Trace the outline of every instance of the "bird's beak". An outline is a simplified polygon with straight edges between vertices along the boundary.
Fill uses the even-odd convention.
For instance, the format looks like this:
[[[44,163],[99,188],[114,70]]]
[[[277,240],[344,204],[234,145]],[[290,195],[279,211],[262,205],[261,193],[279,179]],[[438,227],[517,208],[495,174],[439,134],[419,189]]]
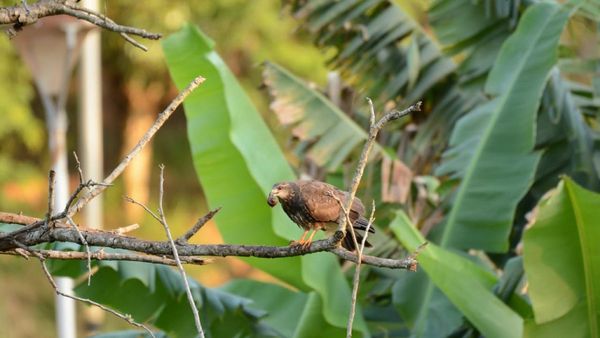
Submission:
[[[268,196],[267,202],[269,206],[273,207],[277,204],[278,200],[274,192],[272,190]]]

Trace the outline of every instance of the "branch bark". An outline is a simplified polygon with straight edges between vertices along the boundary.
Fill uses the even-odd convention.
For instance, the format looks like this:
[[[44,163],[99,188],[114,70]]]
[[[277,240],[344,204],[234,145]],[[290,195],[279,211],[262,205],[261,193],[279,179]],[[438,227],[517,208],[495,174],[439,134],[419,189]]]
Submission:
[[[328,251],[345,260],[356,262],[358,261],[356,254],[334,246],[336,238],[330,238],[313,242],[310,248],[306,249],[296,246],[271,246],[224,244],[213,244],[201,245],[176,243],[176,247],[180,257],[195,257],[199,256],[220,257],[234,256],[241,257],[274,258],[291,257],[309,254],[317,252]],[[117,248],[159,257],[172,255],[172,249],[167,241],[149,241],[123,235],[114,232],[82,228],[80,225],[80,232],[90,246]],[[61,242],[71,242],[83,245],[77,232],[64,222],[56,220],[55,227],[48,229],[39,228],[29,232],[21,233],[14,238],[25,245],[30,246],[42,243]],[[408,269],[416,264],[416,260],[411,257],[400,260],[382,258],[364,255],[361,260],[363,264],[393,269]],[[26,224],[32,217],[22,215],[6,213],[0,213],[0,223]],[[9,250],[14,249],[14,244],[10,240],[0,238],[0,255]],[[33,218],[38,222],[43,220]]]
[[[131,38],[129,34],[138,36],[146,39],[157,40],[161,38],[161,34],[149,32],[143,29],[128,26],[120,25],[104,15],[76,5],[73,1],[65,0],[40,0],[33,4],[16,6],[0,7],[0,24],[12,25],[12,29],[7,33],[12,36],[23,27],[34,23],[38,20],[48,16],[63,15],[68,15],[75,18],[86,21],[94,25],[107,30],[120,33],[125,40],[137,47],[147,51],[146,47]]]

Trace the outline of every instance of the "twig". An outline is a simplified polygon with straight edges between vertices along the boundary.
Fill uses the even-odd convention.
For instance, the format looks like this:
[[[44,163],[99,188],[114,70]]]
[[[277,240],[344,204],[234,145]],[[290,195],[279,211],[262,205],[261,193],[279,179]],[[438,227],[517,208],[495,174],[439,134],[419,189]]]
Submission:
[[[177,97],[173,100],[165,110],[159,114],[152,126],[148,129],[137,144],[103,181],[103,185],[97,186],[92,189],[79,199],[76,204],[70,207],[67,215],[72,216],[78,212],[90,201],[105,190],[107,185],[109,185],[121,174],[131,161],[144,147],[183,101],[185,98],[205,80],[202,76],[198,76],[190,82],[188,86],[179,93]]]
[[[90,248],[87,242],[83,236],[83,235],[76,224],[75,223],[70,216],[66,216],[67,224],[68,222],[77,233],[79,237],[79,238],[83,244],[87,255],[87,266],[88,272],[87,285],[89,286],[91,283],[91,253]]]
[[[125,196],[123,197],[125,201],[139,206],[141,207],[156,220],[159,222],[161,222],[162,221],[159,215],[158,215],[152,211],[152,210],[142,203],[137,201],[132,198],[128,196]]]
[[[149,32],[143,29],[116,24],[113,20],[100,13],[95,12],[86,8],[74,5],[64,0],[54,0],[52,1],[39,1],[31,5],[25,6],[18,6],[4,7],[0,8],[0,24],[12,24],[12,28],[8,35],[13,35],[24,26],[35,23],[39,19],[49,16],[64,14],[86,21],[96,26],[112,31],[120,33],[126,40],[135,46],[144,50],[148,49],[131,38],[126,34],[130,34],[153,40],[157,40],[161,38],[161,34]]]
[[[362,261],[362,253],[368,234],[368,230],[373,222],[375,206],[373,205],[371,216],[362,242],[360,248],[357,240],[354,228],[350,223],[350,218],[348,212],[353,204],[356,193],[364,172],[368,158],[379,132],[388,122],[404,116],[414,111],[420,111],[421,107],[421,101],[420,101],[401,112],[397,111],[393,111],[386,114],[375,124],[375,110],[374,105],[371,99],[367,98],[370,109],[370,125],[368,138],[364,146],[357,166],[354,174],[349,195],[347,199],[343,217],[339,218],[337,234],[341,232],[341,236],[338,235],[337,246],[346,235],[346,231],[349,227],[350,234],[355,247],[357,250],[357,264],[354,275],[351,305],[347,327],[347,338],[352,337],[352,330],[355,312],[360,275],[360,268]],[[416,267],[416,263],[412,263],[409,267]]]
[[[353,280],[353,286],[351,300],[351,305],[347,327],[347,332],[346,334],[347,338],[352,338],[352,333],[353,323],[355,315],[356,309],[357,297],[360,280],[360,274],[362,259],[362,255],[367,239],[370,229],[374,221],[375,206],[375,202],[372,200],[372,205],[371,214],[360,245],[356,242],[356,238],[357,237],[353,236],[357,250],[357,261],[354,275]],[[354,234],[354,229],[352,229],[352,234]]]
[[[371,113],[370,118],[371,123],[368,137],[363,149],[357,166],[353,178],[349,195],[346,202],[346,209],[349,210],[353,202],[368,159],[370,153],[379,132],[385,125],[387,123],[393,120],[398,119],[411,113],[416,111],[420,111],[422,103],[421,100],[402,111],[391,111],[384,115],[377,123],[373,124],[375,120],[375,112],[373,103],[371,99],[367,98],[370,108]],[[338,223],[337,235],[335,237],[337,241],[336,245],[338,245],[344,237],[349,219],[346,217],[341,217]]]
[[[407,257],[407,259],[409,259],[413,261],[413,265],[412,263],[408,268],[409,271],[415,272],[417,268],[417,263],[416,259],[417,257],[420,253],[428,244],[428,242],[424,242],[417,247],[414,252]]]
[[[114,310],[94,301],[89,299],[76,296],[65,293],[59,290],[47,267],[45,263],[45,259],[40,255],[38,257],[42,266],[42,268],[49,282],[53,288],[56,294],[82,302],[97,306],[103,310],[112,314],[124,320],[130,324],[143,329],[148,333],[151,337],[156,338],[153,332],[145,325],[137,322],[129,315],[124,315]]]
[[[97,19],[102,20],[102,22],[112,26],[119,26],[113,20],[104,15],[100,13],[85,7],[81,7],[70,5],[70,8],[76,11],[81,11],[89,15],[93,18]],[[135,46],[145,51],[149,50],[147,47],[136,41],[126,33],[134,34],[133,31],[126,32],[121,30],[120,34],[125,40]],[[143,32],[146,34],[150,34],[153,36],[149,39],[156,40],[161,38],[161,34],[148,33],[144,30],[133,28],[137,32]],[[139,33],[135,35],[140,35]],[[101,26],[95,23],[94,24]]]
[[[54,198],[55,178],[56,174],[54,170],[50,170],[49,172],[48,179],[48,199],[47,208],[46,221],[49,223],[54,211]]]
[[[76,162],[76,169],[78,173],[79,183],[80,187],[82,185],[84,185],[84,179],[83,172],[81,168],[81,164],[78,157],[76,152],[74,151],[73,150],[73,155]]]
[[[181,262],[175,243],[173,239],[165,216],[163,207],[164,187],[164,165],[162,163],[160,167],[159,206],[158,210],[162,224],[165,230],[167,237],[172,249],[173,255],[180,273],[183,280],[188,300],[193,314],[197,331],[200,338],[204,338],[204,334],[199,315],[187,278],[185,271]]]
[[[186,233],[176,239],[175,242],[178,244],[184,244],[206,224],[210,220],[214,217],[214,215],[220,211],[221,207],[215,209],[208,212],[207,214],[200,218],[198,220]]]
[[[110,230],[110,231],[116,234],[122,235],[138,229],[140,227],[139,224],[135,223],[127,226],[116,228],[118,229]]]
[[[97,306],[106,311],[126,321],[132,325],[145,329],[151,336],[155,338],[153,332],[146,326],[140,323],[135,322],[130,315],[123,315],[116,311],[96,302],[89,299],[83,298],[73,295],[65,293],[59,290],[47,267],[45,263],[45,257],[37,250],[32,249],[21,243],[15,240],[11,240],[15,245],[21,249],[34,255],[38,258],[42,266],[42,268],[49,282],[53,288],[56,294],[65,297]]]
[[[27,252],[35,252],[47,259],[72,260],[87,260],[90,256],[92,260],[105,261],[129,261],[142,262],[166,265],[176,266],[177,262],[173,259],[169,258],[150,255],[131,253],[108,253],[101,249],[91,252],[89,256],[85,252],[75,251],[40,250],[39,250],[30,248]],[[182,263],[197,265],[205,265],[213,261],[210,259],[205,259],[198,257],[180,257]],[[16,248],[16,249],[3,252],[2,254],[17,255],[27,258],[29,256],[23,256],[23,248]]]

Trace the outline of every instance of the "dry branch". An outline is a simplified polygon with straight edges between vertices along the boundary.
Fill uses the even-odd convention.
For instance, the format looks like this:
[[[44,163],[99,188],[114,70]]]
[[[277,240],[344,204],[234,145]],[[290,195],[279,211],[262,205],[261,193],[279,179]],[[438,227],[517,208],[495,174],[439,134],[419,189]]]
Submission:
[[[189,94],[205,81],[204,77],[198,76],[190,82],[186,88],[181,91],[178,95],[169,105],[164,111],[160,113],[155,121],[145,133],[137,144],[113,170],[103,181],[101,185],[95,187],[77,201],[77,203],[70,207],[68,211],[68,215],[71,216],[79,211],[96,196],[103,192],[124,170],[128,166],[131,161],[144,147],[151,139]]]
[[[131,315],[124,315],[114,310],[92,300],[85,298],[80,297],[65,293],[59,290],[46,265],[44,257],[38,257],[42,266],[44,273],[55,292],[58,295],[99,307],[106,312],[108,312],[122,319],[132,325],[136,326],[145,330],[151,337],[156,338],[154,334],[146,325],[139,323],[132,319]]]
[[[370,124],[368,137],[363,149],[357,166],[353,178],[349,195],[346,202],[346,208],[342,207],[344,212],[338,223],[337,237],[336,239],[338,245],[346,235],[346,229],[350,229],[350,235],[354,244],[357,249],[357,264],[353,281],[353,287],[350,312],[347,327],[347,338],[351,338],[356,304],[356,296],[358,291],[360,275],[360,266],[362,262],[362,251],[368,235],[368,228],[372,225],[373,217],[373,212],[372,212],[367,229],[361,245],[357,242],[357,238],[353,227],[350,223],[350,218],[347,211],[351,208],[357,191],[364,172],[365,167],[379,131],[389,122],[400,118],[416,111],[420,111],[422,103],[421,100],[402,111],[392,111],[385,114],[380,120],[376,122],[374,105],[371,99],[367,98],[370,109]],[[411,266],[416,266],[416,261]]]
[[[131,38],[128,34],[135,35],[146,39],[157,40],[161,38],[161,34],[149,32],[143,29],[120,25],[104,15],[76,5],[74,1],[64,0],[41,0],[29,5],[23,5],[4,7],[0,7],[0,24],[12,25],[8,33],[11,37],[24,26],[32,24],[43,17],[59,15],[68,15],[75,18],[86,21],[94,25],[107,30],[120,33],[126,40],[135,46],[144,50],[148,49]]]
[[[357,262],[356,254],[335,246],[335,238],[330,238],[313,242],[310,248],[306,249],[296,246],[270,246],[223,244],[208,244],[204,245],[188,244],[183,245],[175,243],[180,257],[195,257],[199,256],[222,257],[232,256],[243,257],[274,258],[291,257],[325,251],[332,252],[342,259]],[[172,249],[167,241],[150,241],[122,235],[109,231],[80,228],[81,233],[90,246],[117,248],[161,257],[172,255]],[[42,243],[61,242],[69,242],[82,244],[76,231],[70,228],[66,223],[57,221],[54,228],[45,230],[39,229],[26,233],[22,233],[15,237],[20,242],[28,246]],[[399,260],[382,258],[365,255],[362,258],[362,262],[369,265],[394,269],[407,269],[416,264],[416,260],[411,257]],[[32,220],[29,216],[5,213],[0,213],[0,222],[5,223],[10,220],[14,224],[24,224],[24,220]],[[14,248],[14,244],[5,240],[0,239],[0,253]]]
[[[142,262],[172,266],[176,266],[177,262],[172,258],[130,253],[108,253],[101,249],[95,251],[91,251],[89,256],[86,252],[72,251],[42,250],[30,249],[29,251],[36,253],[47,259],[72,260],[87,260],[89,257],[93,260],[104,261],[127,261]],[[180,257],[180,259],[183,263],[197,265],[204,265],[212,261],[196,257]],[[19,256],[26,258],[30,255],[23,255],[22,249],[18,248],[16,249],[3,252],[3,254]]]

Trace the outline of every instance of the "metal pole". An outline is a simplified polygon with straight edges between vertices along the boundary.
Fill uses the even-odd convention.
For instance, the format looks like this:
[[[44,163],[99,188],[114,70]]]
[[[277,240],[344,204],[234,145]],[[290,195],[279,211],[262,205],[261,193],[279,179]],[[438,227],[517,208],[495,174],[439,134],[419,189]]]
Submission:
[[[80,121],[79,128],[80,150],[82,157],[82,170],[87,179],[98,181],[103,180],[103,154],[102,99],[101,55],[100,30],[91,30],[84,39],[81,50],[80,73]],[[100,228],[102,224],[102,194],[93,199],[84,210],[85,225],[92,228]],[[87,8],[98,12],[99,6],[97,0],[87,0],[82,3]]]
[[[78,28],[77,24],[68,24],[64,26],[66,38],[66,53],[63,77],[63,85],[57,99],[54,112],[56,113],[55,119],[47,122],[49,126],[53,125],[54,129],[53,135],[48,135],[51,139],[50,144],[50,150],[53,163],[53,167],[56,173],[55,200],[55,205],[60,211],[65,207],[69,197],[69,186],[67,148],[67,128],[68,122],[65,108],[69,85],[71,72],[71,64],[74,56],[74,52]],[[57,295],[55,308],[56,310],[57,334],[59,338],[76,338],[76,329],[75,300]],[[56,283],[59,290],[66,293],[71,293],[74,286],[73,279],[62,277],[56,279]]]
[[[86,179],[92,179],[99,182],[103,179],[103,160],[102,95],[101,56],[100,31],[93,28],[87,35],[82,42],[79,75],[80,88],[79,93],[80,100],[79,105],[79,146],[82,162],[82,169]],[[84,218],[86,226],[93,228],[102,228],[102,209],[103,205],[102,194],[91,201],[84,210]],[[104,314],[101,309],[94,307],[87,307],[85,313],[85,325],[86,335],[91,335],[97,333],[104,319]],[[99,11],[99,0],[84,0],[82,6],[95,11]]]
[[[46,115],[49,147],[51,166],[56,173],[54,200],[54,205],[58,208],[64,207],[68,200],[69,194],[66,143],[67,117],[64,108],[59,110],[52,99],[42,87],[41,83],[36,81],[45,111]],[[57,337],[62,338],[76,338],[75,312],[75,303],[72,299],[56,295],[55,310]],[[73,288],[73,280],[69,278],[55,278],[58,289],[66,293],[70,293]]]

